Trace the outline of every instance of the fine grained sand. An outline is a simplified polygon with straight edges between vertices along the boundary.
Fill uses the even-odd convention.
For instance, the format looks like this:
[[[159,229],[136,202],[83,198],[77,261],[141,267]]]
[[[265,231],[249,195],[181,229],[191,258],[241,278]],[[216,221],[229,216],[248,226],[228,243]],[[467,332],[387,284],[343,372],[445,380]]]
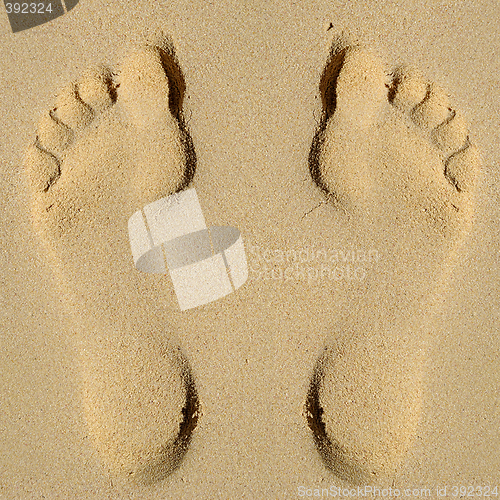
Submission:
[[[172,70],[176,61],[167,46],[145,45],[125,57],[114,82],[109,70],[103,67],[86,72],[80,80],[66,87],[60,92],[54,109],[42,116],[34,144],[29,147],[25,160],[26,173],[31,190],[33,223],[52,267],[61,281],[61,294],[66,296],[68,313],[76,323],[82,372],[82,399],[90,435],[106,467],[115,475],[149,483],[161,480],[177,468],[187,448],[198,417],[198,399],[187,361],[169,337],[169,318],[153,307],[160,297],[154,291],[162,286],[128,265],[128,244],[123,229],[127,223],[127,216],[140,206],[141,201],[169,195],[184,186],[189,176],[190,141],[182,139],[182,118],[179,114],[183,95],[169,90],[175,85]],[[109,273],[110,255],[120,255],[113,273]],[[134,313],[122,305],[124,300],[134,305]]]
[[[420,326],[432,310],[432,297],[436,289],[442,290],[472,220],[474,187],[480,160],[477,148],[473,145],[459,111],[452,109],[447,94],[412,70],[401,68],[390,74],[388,85],[385,67],[377,56],[357,45],[335,44],[323,78],[325,115],[312,147],[310,159],[313,178],[340,213],[331,227],[335,238],[342,238],[343,247],[366,248],[384,248],[384,262],[379,262],[377,271],[360,285],[338,290],[351,305],[338,313],[330,341],[316,369],[309,397],[310,424],[326,464],[341,477],[355,483],[379,482],[393,476],[414,439],[421,409],[421,381],[426,342]]]
[[[399,487],[494,483],[498,467],[494,386],[499,374],[493,355],[496,343],[493,302],[475,320],[463,315],[479,302],[480,289],[496,290],[494,261],[479,257],[471,244],[469,261],[451,259],[471,220],[469,169],[437,172],[454,150],[465,121],[445,133],[428,133],[433,112],[414,113],[402,95],[418,95],[418,71],[393,70],[402,59],[419,66],[434,79],[462,92],[457,105],[473,124],[471,139],[488,137],[489,116],[477,117],[482,104],[465,75],[471,75],[480,96],[488,82],[478,65],[466,56],[469,39],[461,39],[462,57],[425,56],[404,33],[408,19],[420,22],[427,45],[444,22],[449,39],[459,35],[452,28],[458,14],[449,9],[417,11],[408,5],[389,23],[384,5],[376,5],[368,22],[361,6],[290,10],[246,8],[231,18],[231,8],[200,13],[177,6],[150,5],[141,20],[139,6],[128,2],[128,10],[105,10],[89,1],[59,21],[1,42],[17,59],[7,64],[7,78],[25,89],[26,99],[11,95],[6,115],[21,128],[15,134],[7,123],[16,151],[15,172],[20,171],[19,154],[33,137],[34,119],[52,106],[56,89],[64,89],[59,105],[74,129],[86,129],[62,164],[69,174],[59,189],[67,215],[41,246],[31,235],[28,218],[19,220],[18,204],[28,214],[26,187],[5,175],[6,202],[18,192],[17,205],[6,203],[5,234],[16,235],[5,244],[6,330],[4,357],[5,402],[2,492],[6,498],[68,497],[89,498],[259,498],[296,496],[300,485],[313,489],[366,481],[373,472]],[[159,130],[187,133],[187,128],[157,124],[169,117],[160,100],[149,106],[155,113],[144,114],[134,78],[119,122],[105,110],[98,121],[72,106],[70,81],[93,77],[86,96],[88,101],[110,74],[85,69],[101,62],[114,69],[124,50],[148,31],[143,22],[161,18],[170,20],[155,25],[172,34],[186,86],[184,108],[199,162],[193,183],[212,222],[238,226],[245,239],[251,272],[248,284],[234,295],[185,314],[178,312],[169,281],[134,282],[128,273],[126,219],[135,209],[183,184],[168,185],[161,159],[175,157],[175,139],[163,141],[163,151],[153,148]],[[323,182],[311,178],[307,159],[327,95],[320,83],[333,35],[344,29],[360,30],[366,43],[388,53],[398,47],[398,58],[387,57],[383,89],[373,75],[378,63],[364,52],[338,82],[336,107],[328,110],[324,132],[335,148],[344,141],[342,152],[322,149],[318,164]],[[364,280],[311,278],[313,247],[341,259],[351,251],[371,251],[379,258],[362,264]],[[159,446],[173,440],[185,399],[191,400],[190,444],[177,469],[167,479],[148,486],[116,486],[116,472],[135,470],[151,483],[177,467],[179,453],[158,454]],[[427,321],[428,299],[454,260],[491,271],[478,286],[463,264],[461,271],[472,297],[457,279],[432,301],[450,314]],[[85,65],[64,40],[71,25],[73,33],[100,33],[82,52]],[[43,169],[34,189],[56,188],[57,167],[29,160]],[[77,353],[84,354],[81,373],[96,382],[80,403],[81,377],[71,369]],[[309,256],[299,262],[303,272],[284,282],[278,272],[292,263],[293,250]],[[155,402],[150,412],[134,394],[144,398],[155,384],[171,412]],[[475,209],[481,244],[490,243],[482,196],[482,213]],[[474,28],[474,4],[459,16]],[[428,364],[422,400],[419,380],[424,357]],[[56,149],[70,138],[48,132]],[[356,134],[342,134],[342,120],[361,130]],[[87,26],[99,10],[101,30]],[[158,451],[140,455],[145,441]],[[56,58],[49,65],[43,51],[44,45]],[[425,356],[428,332],[433,332],[430,354]],[[116,28],[119,23],[135,27],[131,34]],[[43,263],[52,261],[53,277],[48,277]],[[142,420],[144,434],[137,433],[133,420]],[[381,95],[387,96],[383,109],[375,109]],[[126,449],[131,462],[112,451]],[[493,183],[485,182],[490,197],[496,193]],[[132,422],[135,438],[122,431]],[[154,427],[166,429],[159,434],[146,432]],[[101,401],[91,394],[112,394]],[[61,76],[51,66],[66,68]],[[94,256],[92,265],[81,256]],[[396,32],[406,41],[397,44]]]

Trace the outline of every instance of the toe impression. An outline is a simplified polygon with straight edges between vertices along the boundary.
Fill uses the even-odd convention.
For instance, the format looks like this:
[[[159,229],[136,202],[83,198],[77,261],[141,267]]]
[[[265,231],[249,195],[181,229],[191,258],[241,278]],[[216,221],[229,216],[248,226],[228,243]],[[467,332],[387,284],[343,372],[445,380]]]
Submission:
[[[434,129],[431,135],[434,142],[445,154],[450,154],[462,148],[466,142],[468,131],[466,121],[460,112],[454,112],[451,118]]]
[[[366,129],[374,122],[385,99],[387,92],[385,85],[386,76],[382,62],[378,56],[366,50],[354,46],[346,51],[342,67],[337,80],[336,89],[337,106],[335,112],[335,120],[338,125],[348,129]]]
[[[433,129],[450,118],[450,106],[448,97],[442,89],[433,86],[429,91],[424,101],[414,108],[411,114],[412,119],[414,123],[423,129]]]
[[[52,155],[42,150],[36,145],[31,145],[27,150],[24,161],[31,189],[35,192],[46,192],[49,188],[60,176],[60,169],[58,160]]]
[[[445,175],[450,182],[455,186],[458,191],[468,192],[472,192],[477,174],[481,164],[481,157],[479,151],[476,146],[469,144],[464,148],[453,155],[447,160],[445,168]]]
[[[82,77],[77,86],[78,95],[81,100],[96,112],[101,112],[112,105],[115,100],[115,95],[111,74],[107,68],[99,66],[99,67],[89,69]]]
[[[71,129],[79,129],[89,125],[93,118],[94,114],[89,106],[84,103],[79,97],[75,86],[72,85],[63,90],[56,100],[56,109],[55,114],[58,120]]]
[[[42,147],[49,152],[57,153],[61,153],[73,142],[73,133],[70,128],[65,125],[55,118],[52,111],[51,111],[43,115],[39,123],[38,134],[38,139]]]
[[[402,67],[395,70],[393,85],[390,94],[390,99],[391,103],[402,111],[408,113],[426,98],[428,91],[428,84],[420,72],[412,68],[406,68]]]
[[[174,119],[169,108],[169,81],[162,64],[161,55],[158,48],[152,47],[145,47],[132,53],[124,59],[120,69],[120,79],[119,98],[129,122],[144,132],[148,132],[155,129],[160,124],[164,124],[166,119],[172,123]],[[173,123],[172,128],[176,128]]]

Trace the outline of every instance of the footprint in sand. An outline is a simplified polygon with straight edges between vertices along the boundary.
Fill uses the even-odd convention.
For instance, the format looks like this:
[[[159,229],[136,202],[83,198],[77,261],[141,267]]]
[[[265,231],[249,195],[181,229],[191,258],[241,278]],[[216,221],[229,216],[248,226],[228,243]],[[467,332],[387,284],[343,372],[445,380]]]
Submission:
[[[306,404],[306,415],[317,446],[326,466],[341,478],[354,483],[387,481],[398,469],[415,436],[421,409],[421,385],[428,331],[424,324],[438,290],[442,292],[444,283],[472,222],[474,185],[480,162],[479,153],[471,142],[463,116],[450,106],[447,93],[411,68],[400,68],[388,75],[381,60],[371,52],[355,45],[337,44],[333,49],[321,81],[324,115],[310,151],[310,170],[314,180],[335,209],[331,222],[333,247],[376,251],[381,258],[363,282],[350,283],[332,299],[343,303],[339,320],[330,325],[332,336],[316,365]]]
[[[167,42],[142,46],[126,57],[115,75],[104,67],[93,68],[61,92],[54,108],[42,117],[35,142],[26,153],[25,167],[32,198],[32,219],[61,287],[61,299],[70,311],[79,348],[83,386],[83,404],[90,435],[104,462],[112,473],[149,483],[162,479],[178,466],[187,448],[198,418],[198,399],[188,364],[169,329],[168,313],[175,305],[175,298],[159,277],[136,272],[131,256],[127,229],[128,217],[146,204],[187,187],[194,173],[195,157],[191,141],[182,118],[183,80],[172,49]]]

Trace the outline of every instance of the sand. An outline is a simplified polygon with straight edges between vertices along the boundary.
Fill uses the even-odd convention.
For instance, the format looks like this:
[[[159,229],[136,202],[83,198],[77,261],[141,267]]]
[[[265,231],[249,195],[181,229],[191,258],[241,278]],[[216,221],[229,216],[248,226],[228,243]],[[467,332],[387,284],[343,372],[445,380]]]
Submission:
[[[435,497],[439,486],[453,496],[453,485],[482,487],[498,485],[498,342],[496,332],[498,280],[496,133],[498,63],[493,56],[498,37],[494,13],[474,2],[462,7],[433,2],[417,8],[410,3],[330,5],[259,6],[223,3],[216,6],[127,2],[105,7],[83,0],[72,12],[50,23],[18,34],[8,34],[6,15],[3,22],[3,179],[2,344],[2,498],[289,498],[371,483],[403,489],[428,488]],[[236,226],[243,234],[250,270],[248,282],[237,292],[204,306],[181,313],[168,277],[144,275],[131,268],[126,221],[136,209],[187,184],[196,188],[209,224]],[[369,50],[352,49],[340,66],[335,107],[322,84],[337,40],[354,40]],[[167,80],[145,51],[126,57],[133,49],[157,38],[160,31],[169,35],[177,63],[167,68]],[[326,256],[337,265],[336,274],[318,277]],[[37,131],[41,147],[22,160]],[[477,149],[482,157],[482,174],[476,181]],[[55,121],[47,112],[56,106],[62,115]],[[166,87],[179,91],[166,103]],[[311,169],[311,149],[318,160]]]

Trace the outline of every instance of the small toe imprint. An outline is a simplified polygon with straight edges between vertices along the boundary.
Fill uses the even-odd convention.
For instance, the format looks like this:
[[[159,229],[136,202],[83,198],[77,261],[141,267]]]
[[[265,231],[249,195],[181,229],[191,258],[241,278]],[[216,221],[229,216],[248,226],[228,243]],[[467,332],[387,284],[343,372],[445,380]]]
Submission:
[[[389,93],[389,99],[392,104],[400,109],[404,112],[409,112],[424,100],[428,93],[428,83],[421,74],[416,70],[402,67],[395,70],[392,87]]]
[[[80,99],[77,89],[75,85],[70,85],[61,92],[56,101],[56,108],[55,115],[59,121],[72,129],[78,129],[89,125],[93,118],[94,113],[91,108]]]
[[[58,160],[54,156],[47,152],[40,149],[37,145],[33,144],[28,149],[25,156],[25,164],[27,168],[29,183],[33,191],[40,192],[46,192],[50,187],[60,176],[60,168]]]
[[[94,110],[99,112],[111,106],[116,101],[116,93],[113,85],[111,73],[107,68],[100,66],[88,70],[82,77],[80,81],[77,85],[77,89],[80,99]]]
[[[44,149],[50,152],[59,153],[63,152],[71,143],[73,139],[73,133],[70,128],[59,121],[54,115],[53,111],[50,111],[43,115],[39,123],[38,134],[38,138],[39,142]]]
[[[429,91],[424,101],[414,108],[411,113],[411,117],[415,124],[424,129],[433,129],[450,118],[451,113],[449,101],[448,97],[444,91],[436,87],[432,87]]]
[[[451,118],[437,127],[432,133],[432,139],[437,146],[447,154],[450,154],[461,149],[465,144],[468,131],[466,121],[460,112],[454,112]]]
[[[445,176],[456,188],[459,192],[471,192],[474,186],[477,172],[481,164],[481,157],[478,148],[467,141],[467,144],[464,148],[453,155],[447,160],[445,167]]]

